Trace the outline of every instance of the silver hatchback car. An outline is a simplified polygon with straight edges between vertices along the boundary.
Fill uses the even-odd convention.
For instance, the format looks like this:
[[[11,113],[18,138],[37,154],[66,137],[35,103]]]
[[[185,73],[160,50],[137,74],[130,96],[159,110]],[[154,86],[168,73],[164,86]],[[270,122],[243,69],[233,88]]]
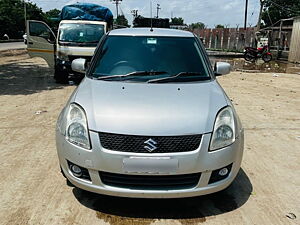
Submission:
[[[239,171],[243,153],[244,136],[242,126],[231,102],[217,81],[215,76],[230,73],[230,65],[225,63],[217,63],[213,69],[200,39],[190,32],[166,29],[130,28],[114,30],[103,37],[87,70],[85,59],[77,59],[72,62],[72,69],[78,72],[86,72],[86,76],[72,95],[58,118],[56,133],[56,141],[59,160],[62,171],[66,178],[78,188],[97,193],[116,196],[151,198],[174,198],[196,196],[220,191],[230,185]]]

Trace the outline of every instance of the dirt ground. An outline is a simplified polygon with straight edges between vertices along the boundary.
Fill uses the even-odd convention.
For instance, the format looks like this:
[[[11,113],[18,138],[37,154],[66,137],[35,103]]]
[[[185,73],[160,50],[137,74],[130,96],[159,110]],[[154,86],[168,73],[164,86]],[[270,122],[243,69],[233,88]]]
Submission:
[[[122,225],[183,224],[255,224],[259,225],[300,224],[300,98],[300,75],[279,73],[275,76],[271,73],[248,73],[234,72],[218,79],[234,103],[245,128],[245,151],[241,171],[231,186],[223,192],[195,198],[161,200],[116,198],[92,194],[67,185],[59,170],[54,138],[55,123],[60,111],[72,92],[77,87],[69,85],[65,86],[54,83],[52,73],[43,60],[29,58],[25,51],[13,50],[0,53],[0,174],[3,174],[0,184],[0,224],[101,224]]]

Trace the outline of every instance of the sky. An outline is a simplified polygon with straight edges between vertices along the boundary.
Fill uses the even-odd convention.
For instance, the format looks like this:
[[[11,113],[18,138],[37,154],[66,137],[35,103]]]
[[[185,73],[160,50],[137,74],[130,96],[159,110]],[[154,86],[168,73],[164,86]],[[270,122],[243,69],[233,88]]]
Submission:
[[[182,17],[186,24],[201,22],[211,28],[218,24],[224,25],[228,27],[240,27],[244,26],[245,0],[152,0],[153,15],[156,15],[156,5],[160,3],[159,17],[170,18],[173,14],[173,17]],[[54,8],[62,9],[64,5],[80,2],[95,3],[110,8],[115,16],[116,14],[116,8],[111,0],[29,0],[32,2],[36,3],[38,7],[42,8],[44,12]],[[138,14],[146,17],[150,17],[150,0],[123,0],[120,5],[119,13],[122,12],[131,24],[133,17],[130,11],[134,9],[138,10]],[[248,19],[247,26],[256,26],[260,6],[259,0],[249,0],[248,11]]]

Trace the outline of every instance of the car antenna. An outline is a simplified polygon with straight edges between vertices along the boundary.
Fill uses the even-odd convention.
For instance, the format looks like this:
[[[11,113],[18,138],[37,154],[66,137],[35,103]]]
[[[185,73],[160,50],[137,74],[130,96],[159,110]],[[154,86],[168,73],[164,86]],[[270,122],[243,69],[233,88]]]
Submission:
[[[153,32],[153,25],[152,12],[152,0],[150,2],[150,20],[151,26],[150,31]]]

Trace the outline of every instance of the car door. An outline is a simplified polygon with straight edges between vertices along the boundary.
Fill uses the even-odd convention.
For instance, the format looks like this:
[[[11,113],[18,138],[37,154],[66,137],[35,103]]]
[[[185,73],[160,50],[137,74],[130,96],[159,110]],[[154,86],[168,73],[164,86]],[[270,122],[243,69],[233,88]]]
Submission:
[[[53,68],[55,64],[55,46],[56,38],[53,32],[47,24],[41,21],[29,20],[27,22],[27,50],[30,57],[40,57],[46,60],[46,61],[49,66],[49,67]]]

